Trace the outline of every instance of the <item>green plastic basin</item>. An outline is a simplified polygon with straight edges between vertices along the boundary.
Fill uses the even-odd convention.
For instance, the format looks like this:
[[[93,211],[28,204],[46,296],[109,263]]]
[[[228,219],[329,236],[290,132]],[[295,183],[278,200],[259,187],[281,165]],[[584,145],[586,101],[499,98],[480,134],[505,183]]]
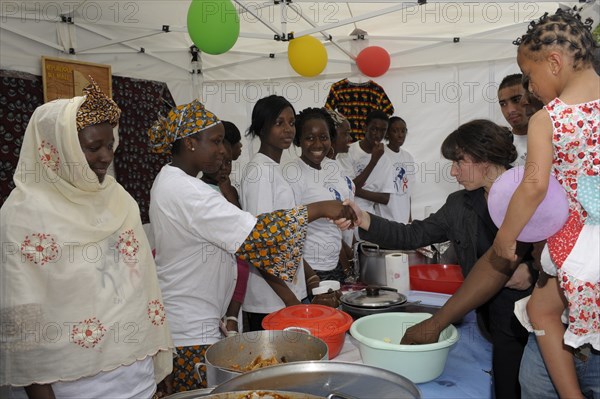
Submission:
[[[363,317],[355,321],[350,328],[350,333],[359,342],[359,350],[364,364],[382,368],[400,374],[415,383],[421,383],[430,381],[442,375],[450,348],[459,340],[458,330],[452,324],[443,330],[439,338],[438,342],[424,345],[400,345],[399,343],[408,328],[432,316],[428,313],[407,313],[397,312],[375,314]]]

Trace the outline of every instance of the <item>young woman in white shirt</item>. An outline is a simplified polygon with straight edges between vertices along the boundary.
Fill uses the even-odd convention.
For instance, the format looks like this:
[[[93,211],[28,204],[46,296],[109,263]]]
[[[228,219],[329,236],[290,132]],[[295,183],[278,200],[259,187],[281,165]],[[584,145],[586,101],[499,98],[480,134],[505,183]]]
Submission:
[[[405,141],[407,133],[407,126],[405,121],[396,115],[390,118],[386,137],[389,143],[385,148],[385,152],[388,156],[392,165],[390,179],[393,183],[395,191],[390,194],[389,202],[386,204],[375,204],[375,213],[381,217],[401,223],[408,223],[411,219],[411,194],[412,188],[415,182],[415,166],[413,156],[405,150],[401,148]]]
[[[254,155],[244,169],[242,180],[241,201],[243,209],[253,214],[291,208],[297,205],[292,188],[284,176],[286,172],[280,164],[283,151],[291,147],[295,134],[295,110],[289,101],[282,96],[272,95],[259,100],[253,108],[251,124],[247,135],[259,138],[261,143],[258,153]],[[300,268],[294,279],[283,284],[279,281],[265,279],[266,275],[255,269],[251,268],[243,309],[247,314],[250,331],[262,329],[262,319],[268,314],[287,306],[298,304],[307,299],[310,291],[319,285],[320,280],[309,265],[304,261],[304,267]]]
[[[326,157],[337,137],[334,122],[327,112],[320,108],[307,108],[299,113],[296,119],[296,134],[293,143],[301,148],[301,156],[286,165],[287,178],[292,188],[297,203],[303,203],[333,199],[337,200],[354,199],[354,185],[352,181],[342,170],[338,162]],[[348,276],[345,271],[349,266],[348,255],[352,253],[347,244],[342,241],[342,233],[337,226],[325,220],[317,220],[309,224],[305,245],[304,258],[312,267],[321,280],[335,280],[344,282]]]

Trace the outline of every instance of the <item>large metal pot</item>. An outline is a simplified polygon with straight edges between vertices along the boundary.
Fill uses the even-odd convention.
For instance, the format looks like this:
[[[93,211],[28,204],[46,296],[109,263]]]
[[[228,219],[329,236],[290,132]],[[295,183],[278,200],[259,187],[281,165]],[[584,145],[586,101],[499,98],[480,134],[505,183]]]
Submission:
[[[326,397],[347,398],[357,398],[361,399],[372,398],[382,399],[415,398],[421,398],[421,394],[417,386],[405,377],[386,370],[361,364],[337,362],[313,362],[298,362],[278,365],[257,370],[243,374],[222,384],[215,388],[214,393],[253,389],[283,389],[289,391],[306,393]]]
[[[386,255],[399,253],[408,255],[408,265],[442,263],[455,264],[457,260],[454,250],[451,245],[441,256],[437,251],[429,250],[426,252],[431,254],[431,257],[426,256],[422,253],[426,253],[425,249],[419,251],[415,250],[409,250],[385,249],[376,244],[365,241],[362,241],[356,244],[355,251],[359,266],[359,280],[365,284],[383,286],[387,285],[386,276],[386,266],[385,259]]]
[[[313,360],[328,360],[328,346],[324,341],[308,334],[296,331],[281,331],[265,330],[263,331],[247,332],[222,339],[208,348],[205,355],[205,359],[207,383],[209,387],[213,387],[241,374],[240,370],[236,370],[236,366],[243,368],[250,364],[260,355],[263,359],[273,357],[282,363]]]

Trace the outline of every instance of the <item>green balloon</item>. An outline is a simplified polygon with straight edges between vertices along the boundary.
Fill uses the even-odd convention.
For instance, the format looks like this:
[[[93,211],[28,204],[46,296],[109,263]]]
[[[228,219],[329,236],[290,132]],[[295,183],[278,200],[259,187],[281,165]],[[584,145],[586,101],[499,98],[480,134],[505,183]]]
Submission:
[[[187,17],[187,27],[190,37],[194,43],[201,51],[209,54],[216,55],[224,53],[231,49],[236,42],[239,35],[240,27],[240,23],[238,14],[231,0],[192,0]]]

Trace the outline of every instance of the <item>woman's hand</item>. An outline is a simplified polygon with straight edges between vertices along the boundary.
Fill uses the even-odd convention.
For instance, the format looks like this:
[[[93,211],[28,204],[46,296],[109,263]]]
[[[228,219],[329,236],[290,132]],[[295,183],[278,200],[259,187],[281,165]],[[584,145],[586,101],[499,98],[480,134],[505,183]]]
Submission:
[[[335,308],[339,307],[342,304],[336,292],[330,290],[328,293],[320,294],[314,296],[310,304],[318,304]]]
[[[429,318],[407,329],[400,343],[401,344],[405,345],[426,344],[438,342],[439,336],[441,332],[446,326],[442,326],[433,318]]]
[[[351,222],[349,228],[352,228],[356,226],[359,220],[358,216],[352,208],[352,207],[346,204],[342,204],[342,210],[339,214],[335,219],[336,220],[344,219],[349,221]]]
[[[383,143],[379,142],[374,145],[372,150],[371,153],[371,160],[376,163],[379,161],[379,160],[383,155],[385,151],[385,148]]]
[[[344,219],[352,224],[356,223],[358,219],[352,207],[337,200],[329,200],[312,203],[307,205],[308,211],[308,221],[309,223],[320,218],[326,218],[332,220]]]
[[[510,279],[505,285],[506,288],[508,288],[522,291],[528,289],[533,283],[533,277],[526,263],[520,263],[517,268],[513,273]]]

